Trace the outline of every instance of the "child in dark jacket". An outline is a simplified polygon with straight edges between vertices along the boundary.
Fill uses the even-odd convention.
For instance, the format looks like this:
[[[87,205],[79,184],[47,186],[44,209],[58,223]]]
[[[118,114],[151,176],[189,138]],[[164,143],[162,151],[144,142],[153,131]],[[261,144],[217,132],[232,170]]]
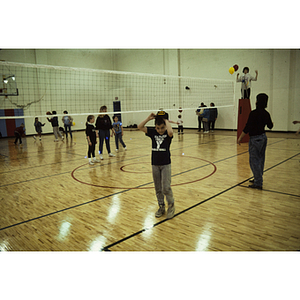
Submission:
[[[15,137],[15,141],[14,144],[17,144],[18,139],[19,141],[19,143],[22,144],[22,139],[21,139],[23,135],[24,137],[25,133],[24,126],[26,126],[22,123],[20,126],[15,129],[14,133]]]
[[[88,148],[88,156],[89,164],[92,165],[96,162],[100,162],[95,156],[95,147],[97,142],[96,141],[97,135],[95,127],[93,123],[95,122],[95,118],[93,115],[89,115],[87,118],[86,127],[86,135],[89,147]],[[93,157],[93,161],[92,159]]]
[[[53,141],[57,142],[58,140],[58,134],[62,140],[63,142],[64,138],[59,130],[59,128],[58,117],[56,116],[53,117],[49,119],[48,117],[47,119],[51,124],[53,128],[53,132],[55,136],[55,140]],[[56,115],[56,111],[54,111],[53,110],[52,115]]]
[[[38,119],[38,117],[36,117],[35,120],[34,126],[40,141],[41,141],[42,126],[46,125],[44,124],[46,123],[42,124]],[[34,134],[33,138],[36,139],[36,137]]]

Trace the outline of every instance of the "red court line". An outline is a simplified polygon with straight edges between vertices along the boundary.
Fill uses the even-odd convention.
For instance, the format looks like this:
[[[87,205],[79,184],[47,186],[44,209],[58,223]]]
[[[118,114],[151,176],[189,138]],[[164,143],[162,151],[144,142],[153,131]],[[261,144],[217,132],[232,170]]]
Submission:
[[[141,187],[143,186],[137,187],[123,187],[109,186],[93,184],[82,181],[75,177],[74,173],[80,168],[88,164],[89,163],[85,164],[84,164],[74,169],[71,173],[72,178],[78,182],[87,185],[97,187],[105,188],[122,189],[129,189],[127,190],[134,189],[152,189],[155,187]],[[214,170],[211,173],[204,177],[191,181],[175,184],[171,185],[172,187],[174,186],[178,186],[192,183],[200,181],[205,179],[211,176],[215,173],[217,169],[214,163],[211,162],[200,158],[193,157],[187,156],[183,156],[186,157],[192,158],[204,161],[208,163],[213,166]],[[125,166],[123,166],[119,169],[121,169]],[[147,183],[144,185],[149,184],[151,183]],[[181,154],[180,157],[182,157]]]

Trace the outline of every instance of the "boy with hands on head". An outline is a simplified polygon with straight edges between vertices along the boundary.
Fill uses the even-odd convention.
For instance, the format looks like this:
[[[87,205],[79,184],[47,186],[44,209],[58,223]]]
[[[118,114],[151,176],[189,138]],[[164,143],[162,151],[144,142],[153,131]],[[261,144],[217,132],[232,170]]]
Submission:
[[[147,136],[151,138],[152,142],[152,157],[151,155],[152,172],[155,188],[156,195],[158,202],[159,208],[155,215],[156,217],[160,217],[165,214],[165,206],[164,197],[165,195],[168,204],[167,217],[169,219],[173,217],[175,212],[173,193],[171,187],[171,163],[170,146],[172,141],[173,135],[173,130],[168,120],[156,115],[152,112],[147,118],[138,125],[138,129],[144,132]],[[146,124],[153,119],[155,120],[155,128],[145,127]]]

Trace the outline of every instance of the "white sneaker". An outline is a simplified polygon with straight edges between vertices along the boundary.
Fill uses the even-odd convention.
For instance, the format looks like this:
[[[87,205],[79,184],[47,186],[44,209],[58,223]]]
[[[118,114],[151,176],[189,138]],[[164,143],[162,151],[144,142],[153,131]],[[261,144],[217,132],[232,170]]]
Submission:
[[[125,147],[124,149],[126,152],[127,148],[127,147]]]
[[[90,165],[94,165],[94,162],[92,161],[89,162]]]
[[[118,152],[120,150],[117,149],[114,151]]]
[[[111,153],[109,153],[110,158],[111,157],[115,157],[115,155]]]
[[[36,141],[36,137],[34,136],[33,137]]]
[[[58,142],[58,139],[55,139],[54,142]]]
[[[100,160],[103,160],[103,156],[104,155],[100,154]]]
[[[95,158],[94,157],[93,162],[100,162],[100,160],[99,160]]]

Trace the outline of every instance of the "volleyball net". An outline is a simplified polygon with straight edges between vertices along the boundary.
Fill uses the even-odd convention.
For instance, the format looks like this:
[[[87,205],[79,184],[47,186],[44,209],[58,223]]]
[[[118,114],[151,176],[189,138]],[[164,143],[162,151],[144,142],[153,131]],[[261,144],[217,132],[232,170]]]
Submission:
[[[217,108],[234,108],[234,84],[233,80],[210,79],[174,76],[123,72],[55,66],[7,62],[0,62],[0,119],[23,119],[27,122],[33,123],[35,117],[46,118],[46,111],[56,111],[57,116],[63,116],[64,110],[75,119],[77,129],[84,128],[87,115],[93,115],[97,116],[102,105],[107,106],[107,115],[121,114],[124,127],[139,123],[145,116],[162,109],[177,118],[179,107],[188,114],[195,115],[195,111],[202,101],[209,107],[212,101]],[[19,112],[12,114],[12,110]]]

